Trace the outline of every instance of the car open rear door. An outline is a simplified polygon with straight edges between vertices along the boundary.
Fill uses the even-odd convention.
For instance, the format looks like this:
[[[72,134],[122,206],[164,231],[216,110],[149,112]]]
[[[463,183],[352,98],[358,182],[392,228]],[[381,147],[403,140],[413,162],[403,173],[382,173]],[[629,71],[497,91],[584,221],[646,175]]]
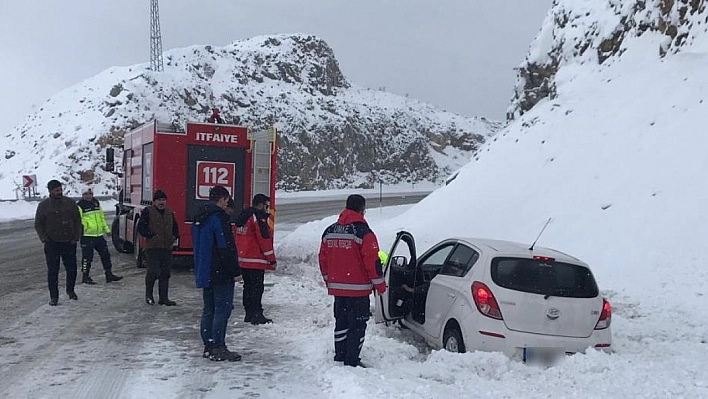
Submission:
[[[405,291],[402,287],[407,273],[412,273],[415,267],[416,259],[415,241],[412,235],[405,231],[399,231],[389,252],[387,261],[383,268],[384,276],[387,287],[386,292],[382,295],[374,294],[375,301],[375,311],[374,318],[376,323],[388,322],[397,320],[403,318],[408,312],[409,307],[408,302],[411,294]]]

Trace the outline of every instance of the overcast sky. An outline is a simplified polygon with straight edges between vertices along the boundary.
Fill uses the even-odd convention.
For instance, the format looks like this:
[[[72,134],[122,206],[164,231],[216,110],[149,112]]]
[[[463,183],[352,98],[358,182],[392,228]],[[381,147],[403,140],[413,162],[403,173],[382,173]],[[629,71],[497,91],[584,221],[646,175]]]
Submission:
[[[326,40],[333,48],[345,75],[353,84],[373,88],[385,87],[390,92],[409,95],[461,114],[503,119],[513,89],[515,74],[513,69],[522,61],[551,4],[551,0],[262,0],[255,1],[235,0],[162,0],[160,4],[163,50],[195,44],[225,45],[235,40],[263,34],[299,32],[316,34]],[[0,0],[0,134],[4,134],[55,93],[115,65],[130,65],[149,61],[149,0],[13,0]]]

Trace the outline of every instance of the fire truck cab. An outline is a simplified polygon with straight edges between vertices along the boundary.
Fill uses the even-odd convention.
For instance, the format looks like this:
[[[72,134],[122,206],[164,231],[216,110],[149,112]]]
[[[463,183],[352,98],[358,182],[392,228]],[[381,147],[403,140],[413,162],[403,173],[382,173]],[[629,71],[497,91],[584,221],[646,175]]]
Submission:
[[[255,194],[262,193],[270,197],[271,225],[275,214],[276,130],[272,127],[264,131],[253,131],[248,127],[222,124],[189,122],[184,126],[153,121],[133,129],[124,136],[121,185],[116,214],[111,230],[113,244],[119,252],[134,253],[137,266],[144,267],[144,239],[138,234],[137,227],[141,211],[152,204],[152,195],[159,188],[167,194],[167,207],[174,212],[179,225],[179,237],[173,249],[173,255],[193,255],[190,227],[193,219],[209,198],[209,190],[216,185],[224,186],[230,193],[235,203],[234,214],[250,204],[250,200]]]

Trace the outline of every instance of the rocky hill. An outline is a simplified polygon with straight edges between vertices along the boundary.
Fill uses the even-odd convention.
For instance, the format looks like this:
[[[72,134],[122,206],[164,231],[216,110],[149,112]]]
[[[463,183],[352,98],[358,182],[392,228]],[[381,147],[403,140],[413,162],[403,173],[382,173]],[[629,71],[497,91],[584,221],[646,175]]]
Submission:
[[[51,178],[59,178],[72,193],[82,183],[94,184],[99,192],[109,194],[116,189],[116,178],[102,169],[105,146],[120,146],[125,131],[149,120],[183,123],[188,120],[205,121],[213,106],[219,107],[226,122],[260,128],[273,124],[279,129],[278,188],[292,190],[367,186],[375,178],[390,183],[409,181],[441,181],[451,172],[468,162],[481,143],[501,127],[500,123],[477,118],[459,116],[418,101],[393,94],[356,87],[343,76],[332,49],[322,40],[312,35],[295,34],[257,37],[235,42],[225,47],[195,46],[165,52],[165,71],[161,73],[150,71],[147,64],[111,68],[53,96],[35,113],[2,138],[8,144],[0,156],[0,197],[10,197],[22,174],[36,174],[41,185]]]
[[[655,50],[660,57],[679,52],[683,49],[705,43],[698,43],[704,35],[708,22],[706,15],[706,0],[604,0],[597,2],[574,0],[556,0],[548,14],[540,33],[536,37],[525,60],[520,66],[514,97],[507,114],[509,119],[514,119],[528,111],[544,98],[554,99],[557,95],[556,75],[562,67],[575,64],[605,67],[619,58],[627,49],[628,39],[644,36],[658,35],[662,37]]]

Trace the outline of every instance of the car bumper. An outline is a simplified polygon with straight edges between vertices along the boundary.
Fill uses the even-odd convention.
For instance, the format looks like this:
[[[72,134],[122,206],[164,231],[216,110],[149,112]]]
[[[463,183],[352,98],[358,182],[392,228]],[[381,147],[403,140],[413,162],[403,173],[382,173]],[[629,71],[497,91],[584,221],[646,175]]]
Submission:
[[[467,351],[479,350],[484,351],[500,351],[513,358],[523,359],[524,348],[543,348],[556,349],[567,354],[582,353],[591,348],[608,353],[612,352],[611,341],[611,328],[593,331],[590,336],[581,338],[528,333],[509,330],[502,321],[490,319],[481,321],[472,317],[462,322],[461,327]]]

